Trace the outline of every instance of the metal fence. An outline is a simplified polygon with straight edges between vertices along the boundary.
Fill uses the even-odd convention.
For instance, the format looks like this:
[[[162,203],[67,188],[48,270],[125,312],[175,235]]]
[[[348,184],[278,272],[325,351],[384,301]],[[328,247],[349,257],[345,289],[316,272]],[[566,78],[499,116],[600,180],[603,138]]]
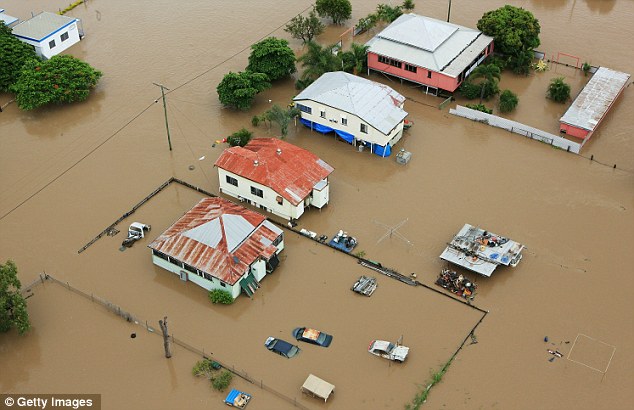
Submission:
[[[69,282],[64,282],[56,278],[49,274],[41,273],[37,279],[22,289],[22,293],[30,292],[33,288],[46,282],[50,282],[61,286],[72,292],[101,306],[127,321],[143,327],[149,332],[154,333],[160,336],[160,331],[148,324],[148,322],[115,304],[97,296],[91,293],[90,294],[70,285]],[[177,345],[205,359],[212,360],[218,363],[225,369],[248,382],[274,395],[298,408],[308,410],[308,408],[297,401],[296,397],[292,398],[274,389],[274,388],[251,376],[244,370],[240,370],[226,362],[217,358],[213,353],[197,348],[186,342],[177,338],[173,334],[169,336],[173,344]]]

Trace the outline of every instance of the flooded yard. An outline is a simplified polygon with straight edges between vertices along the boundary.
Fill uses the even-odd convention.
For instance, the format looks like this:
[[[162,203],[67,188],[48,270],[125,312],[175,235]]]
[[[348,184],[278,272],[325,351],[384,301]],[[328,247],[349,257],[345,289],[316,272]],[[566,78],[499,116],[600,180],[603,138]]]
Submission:
[[[229,363],[309,408],[402,408],[438,368],[449,359],[483,314],[433,291],[403,284],[365,269],[352,258],[287,231],[282,262],[251,300],[243,295],[231,306],[212,306],[203,289],[153,265],[147,244],[202,198],[198,192],[173,184],[120,224],[118,236],[102,238],[80,255],[76,251],[171,176],[217,194],[218,180],[213,164],[225,146],[211,144],[245,126],[260,137],[277,135],[276,129],[251,128],[251,117],[268,109],[273,102],[285,106],[296,93],[292,80],[281,81],[257,97],[254,107],[245,113],[221,108],[214,89],[225,73],[244,69],[251,44],[268,35],[289,38],[282,28],[290,18],[310,7],[310,1],[279,1],[274,8],[255,0],[236,6],[226,2],[130,2],[92,0],[70,12],[83,20],[85,39],[67,51],[105,72],[97,89],[85,103],[21,113],[13,103],[0,114],[0,260],[14,259],[24,285],[43,272],[108,300],[153,323],[167,314],[174,336]],[[435,100],[406,85],[372,73],[371,79],[388,84],[409,98],[404,107],[415,124],[396,147],[412,151],[412,160],[405,167],[300,126],[292,126],[287,141],[309,150],[332,165],[330,203],[320,211],[314,208],[299,219],[299,226],[330,237],[342,228],[360,240],[356,251],[431,286],[445,264],[437,257],[464,223],[481,226],[527,245],[523,261],[515,268],[498,269],[490,279],[467,274],[479,284],[474,304],[490,312],[476,330],[478,343],[464,347],[439,385],[434,387],[425,406],[433,409],[514,408],[626,409],[634,396],[629,386],[634,356],[627,348],[634,342],[633,301],[623,289],[623,274],[631,271],[627,257],[634,244],[634,141],[631,124],[634,102],[631,86],[627,88],[581,153],[618,166],[618,170],[496,128],[453,116],[433,106]],[[184,399],[188,408],[220,407],[221,395],[190,374],[196,355],[178,348],[170,362],[162,357],[161,339],[54,284],[38,285],[28,302],[34,330],[21,338],[13,333],[0,336],[1,392],[72,391],[102,394],[104,408],[137,408],[147,402],[155,408],[177,408]],[[625,0],[510,1],[533,12],[542,26],[540,49],[549,56],[562,50],[594,64],[634,74],[634,52],[626,44],[632,33],[633,3]],[[566,77],[575,96],[587,80],[579,70],[553,65],[549,71],[521,78],[505,72],[500,86],[520,95],[518,110],[508,117],[555,134],[564,107],[544,99],[547,84],[554,75]],[[300,355],[288,361],[265,350],[263,343],[268,335],[291,340],[291,329],[308,325],[335,335],[328,349],[302,344]],[[605,375],[567,358],[579,333],[617,348]],[[400,335],[411,350],[407,362],[398,366],[366,353],[372,339],[396,340]],[[492,0],[475,2],[453,0],[451,21],[472,28],[484,12],[505,4]],[[310,372],[338,386],[328,405],[301,395],[299,388]],[[5,12],[26,19],[30,12],[67,6],[65,1],[4,1]],[[255,396],[249,408],[293,408],[291,404],[236,377],[235,382]],[[123,252],[118,250],[127,225],[136,220],[153,225],[149,237]],[[331,27],[318,41],[329,43],[377,5],[353,0],[353,19],[344,27]],[[377,276],[380,285],[371,299],[352,293],[350,287],[361,274]],[[168,148],[159,90],[152,81],[173,89],[167,96],[173,151]],[[417,2],[415,12],[445,20],[446,1]],[[603,365],[605,352],[580,344],[577,358],[596,367]],[[546,349],[557,349],[565,355],[552,361]],[[396,236],[386,230],[404,221]],[[298,54],[303,46],[293,39],[290,44]],[[0,105],[12,97],[0,93]],[[134,327],[139,337],[128,338]]]

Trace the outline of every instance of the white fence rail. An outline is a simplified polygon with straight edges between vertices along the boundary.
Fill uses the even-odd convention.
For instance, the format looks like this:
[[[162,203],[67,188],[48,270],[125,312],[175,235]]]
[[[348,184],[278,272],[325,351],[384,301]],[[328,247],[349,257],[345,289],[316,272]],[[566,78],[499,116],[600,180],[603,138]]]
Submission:
[[[455,109],[450,109],[450,114],[480,122],[496,127],[505,129],[509,131],[532,139],[537,140],[578,155],[583,144],[578,143],[568,140],[557,135],[552,134],[518,122],[506,119],[458,105]]]

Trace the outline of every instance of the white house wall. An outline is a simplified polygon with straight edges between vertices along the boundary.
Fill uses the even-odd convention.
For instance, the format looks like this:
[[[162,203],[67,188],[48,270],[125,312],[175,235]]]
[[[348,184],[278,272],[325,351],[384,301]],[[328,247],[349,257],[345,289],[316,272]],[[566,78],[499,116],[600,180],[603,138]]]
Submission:
[[[282,198],[282,205],[278,204],[277,199],[278,195],[273,189],[237,175],[220,168],[218,168],[219,184],[221,192],[239,199],[243,198],[250,201],[251,204],[286,219],[298,219],[304,212],[304,203],[302,200],[296,207],[284,198]],[[230,185],[226,180],[227,174],[238,181],[238,186]],[[263,191],[263,196],[262,198],[251,193],[252,186]]]
[[[222,285],[222,282],[216,278],[212,278],[211,281],[194,273],[190,272],[155,255],[152,255],[152,260],[154,264],[175,274],[180,277],[182,272],[186,272],[188,280],[207,290],[218,289],[230,292],[235,300],[240,295],[241,289],[239,282],[239,279],[233,286],[226,284]]]
[[[34,40],[16,36],[20,40],[35,47],[36,54],[45,58],[49,59],[67,49],[80,41],[79,32],[77,22],[74,22],[61,30],[45,38],[38,42]],[[62,42],[61,37],[64,33],[68,33],[69,38]],[[55,47],[51,48],[49,44],[53,39],[55,42]]]
[[[266,263],[263,259],[259,259],[259,260],[252,264],[251,267],[251,272],[259,283],[266,275]]]
[[[301,113],[301,117],[312,122],[316,123],[354,135],[357,140],[362,140],[368,143],[384,146],[389,143],[392,146],[391,140],[398,136],[395,143],[400,139],[400,132],[402,135],[403,124],[402,120],[387,136],[379,131],[355,115],[309,100],[295,101],[297,103],[311,108],[313,114],[309,114],[303,111]],[[366,124],[368,132],[367,134],[361,132],[360,129],[361,124]],[[347,120],[347,125],[343,125],[341,121],[344,116]],[[321,111],[325,110],[325,118],[321,118]]]

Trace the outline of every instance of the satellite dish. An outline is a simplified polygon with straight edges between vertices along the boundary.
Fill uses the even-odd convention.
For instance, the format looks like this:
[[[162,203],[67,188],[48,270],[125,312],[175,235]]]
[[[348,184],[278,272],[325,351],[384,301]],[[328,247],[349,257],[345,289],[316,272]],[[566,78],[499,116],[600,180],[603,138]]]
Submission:
[[[233,258],[233,262],[236,264],[239,264],[240,262],[239,258],[236,256],[231,257]]]

